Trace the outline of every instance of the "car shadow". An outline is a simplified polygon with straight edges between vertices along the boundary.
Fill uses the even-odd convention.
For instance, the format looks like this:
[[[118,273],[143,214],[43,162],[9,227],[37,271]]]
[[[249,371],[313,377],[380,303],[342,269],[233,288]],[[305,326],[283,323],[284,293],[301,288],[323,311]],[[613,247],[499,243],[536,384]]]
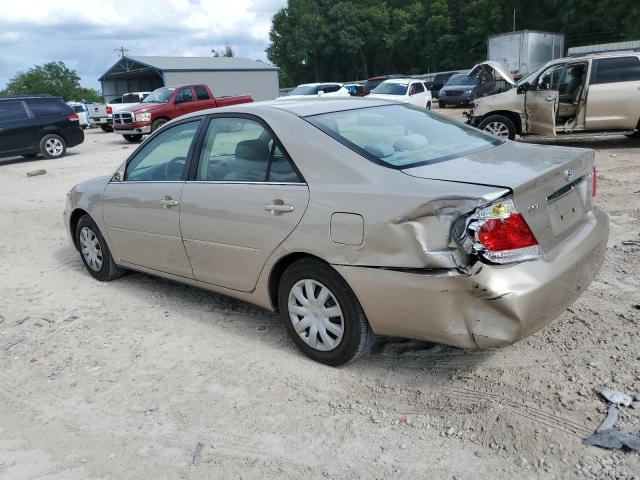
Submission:
[[[24,163],[29,163],[37,161],[54,161],[66,158],[67,157],[72,157],[79,154],[80,152],[68,150],[64,156],[57,159],[48,159],[43,156],[39,154],[35,157],[30,158],[26,158],[22,156],[8,157],[4,158],[0,158],[0,167]]]

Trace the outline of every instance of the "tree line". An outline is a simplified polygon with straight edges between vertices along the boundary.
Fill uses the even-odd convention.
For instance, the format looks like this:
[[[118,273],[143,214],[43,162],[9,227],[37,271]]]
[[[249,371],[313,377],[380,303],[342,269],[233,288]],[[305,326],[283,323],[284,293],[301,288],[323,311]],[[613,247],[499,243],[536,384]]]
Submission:
[[[465,69],[486,58],[486,40],[489,35],[512,31],[514,9],[516,30],[530,29],[565,33],[565,47],[598,43],[640,39],[640,1],[635,0],[353,0],[288,0],[288,4],[273,16],[267,55],[269,60],[280,67],[281,85],[288,86],[310,81],[355,80],[386,73],[420,74],[437,71]]]

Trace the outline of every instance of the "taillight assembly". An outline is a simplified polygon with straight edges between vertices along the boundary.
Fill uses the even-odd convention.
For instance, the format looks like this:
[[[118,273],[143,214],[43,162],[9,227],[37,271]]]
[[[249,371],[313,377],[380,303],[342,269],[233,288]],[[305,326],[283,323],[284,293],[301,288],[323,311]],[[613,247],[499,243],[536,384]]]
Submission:
[[[534,234],[527,223],[523,215],[516,210],[513,200],[509,197],[478,209],[467,219],[467,230],[463,244],[467,253],[478,255],[491,262],[500,264],[518,262],[536,259],[543,256],[543,252]]]
[[[67,115],[67,119],[71,121],[79,121],[79,116],[75,113],[71,114],[69,114]]]
[[[106,113],[108,114],[112,114],[112,107],[108,105],[106,107]]]

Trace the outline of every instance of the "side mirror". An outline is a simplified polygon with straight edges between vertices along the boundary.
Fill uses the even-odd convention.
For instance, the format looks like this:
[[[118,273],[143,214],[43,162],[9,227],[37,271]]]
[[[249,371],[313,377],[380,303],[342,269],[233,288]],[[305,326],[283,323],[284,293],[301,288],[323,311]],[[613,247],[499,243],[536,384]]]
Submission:
[[[125,173],[124,170],[124,166],[123,168],[117,171],[114,175],[111,180],[113,182],[123,182]]]
[[[530,90],[531,89],[531,85],[527,82],[517,86],[517,93],[519,94],[523,94]]]
[[[324,95],[325,92],[323,90],[319,90],[321,91],[318,91],[317,95],[320,96]]]

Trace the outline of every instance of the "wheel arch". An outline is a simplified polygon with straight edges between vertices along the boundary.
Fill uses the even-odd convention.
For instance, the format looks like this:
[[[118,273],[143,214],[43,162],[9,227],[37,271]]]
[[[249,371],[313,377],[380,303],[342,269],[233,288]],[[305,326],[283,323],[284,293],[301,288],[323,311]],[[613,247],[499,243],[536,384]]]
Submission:
[[[86,215],[90,216],[90,214],[86,211],[81,208],[77,208],[73,210],[70,216],[69,222],[71,235],[75,248],[78,249],[76,237],[76,229],[79,221],[82,216]]]
[[[514,124],[516,128],[516,133],[521,136],[522,132],[522,121],[521,116],[517,113],[512,111],[506,110],[496,110],[483,115],[474,121],[474,126],[478,126],[485,119],[495,115],[501,115],[506,117],[510,119]]]

